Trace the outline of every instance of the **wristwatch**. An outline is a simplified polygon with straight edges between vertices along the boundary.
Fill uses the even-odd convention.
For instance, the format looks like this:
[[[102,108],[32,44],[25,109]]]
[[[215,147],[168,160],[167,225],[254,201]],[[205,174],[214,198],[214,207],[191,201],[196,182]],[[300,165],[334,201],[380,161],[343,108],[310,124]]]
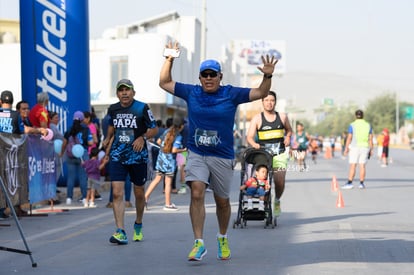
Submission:
[[[263,76],[264,78],[271,79],[273,75],[271,74],[264,74]]]

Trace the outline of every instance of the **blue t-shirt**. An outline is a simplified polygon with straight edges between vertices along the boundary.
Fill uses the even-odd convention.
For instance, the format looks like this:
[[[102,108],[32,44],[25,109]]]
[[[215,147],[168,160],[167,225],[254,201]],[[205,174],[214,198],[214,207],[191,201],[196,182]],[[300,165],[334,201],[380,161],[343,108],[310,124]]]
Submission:
[[[112,161],[116,161],[126,165],[135,164],[148,163],[148,151],[146,145],[139,153],[133,150],[132,145],[135,139],[146,133],[148,128],[156,128],[156,121],[148,105],[135,99],[129,107],[122,107],[120,103],[112,104],[108,109],[108,114],[110,118],[109,124],[115,128],[114,139],[112,144],[110,156]]]
[[[24,124],[22,119],[18,112],[10,109],[4,108],[0,108],[0,132],[2,132],[14,134],[23,134],[24,132]]]
[[[187,148],[196,153],[203,156],[214,156],[229,159],[234,159],[233,138],[233,127],[235,114],[239,104],[250,102],[249,98],[250,88],[246,88],[234,87],[230,85],[220,87],[218,91],[214,93],[205,93],[200,85],[183,84],[177,82],[174,91],[174,95],[183,99],[187,102],[189,125]]]

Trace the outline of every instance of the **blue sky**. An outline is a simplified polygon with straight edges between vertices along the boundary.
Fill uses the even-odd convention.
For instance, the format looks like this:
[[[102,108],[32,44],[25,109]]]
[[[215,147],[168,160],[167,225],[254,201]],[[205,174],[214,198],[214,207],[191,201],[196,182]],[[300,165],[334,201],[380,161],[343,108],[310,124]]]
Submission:
[[[414,1],[408,0],[261,0],[250,1],[229,0],[207,0],[207,57],[215,58],[219,56],[221,46],[238,39],[279,40],[287,40],[287,71],[320,72],[354,77],[391,90],[401,89],[414,91],[414,15]],[[99,37],[105,28],[141,20],[163,13],[175,10],[182,16],[194,15],[201,19],[202,0],[153,0],[149,1],[131,0],[89,0],[91,38]],[[18,0],[0,0],[0,18],[18,19]]]

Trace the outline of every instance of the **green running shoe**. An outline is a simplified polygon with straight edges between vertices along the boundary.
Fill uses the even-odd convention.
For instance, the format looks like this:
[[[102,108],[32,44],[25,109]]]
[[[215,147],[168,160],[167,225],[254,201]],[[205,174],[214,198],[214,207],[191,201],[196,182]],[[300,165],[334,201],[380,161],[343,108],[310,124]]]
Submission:
[[[134,231],[133,240],[136,241],[141,241],[143,240],[142,225],[137,225],[139,224],[134,223]]]
[[[124,230],[120,228],[118,228],[116,232],[112,235],[109,241],[112,243],[115,243],[121,245],[127,244],[128,242],[127,236]]]
[[[197,240],[196,240],[191,251],[188,256],[188,260],[191,261],[201,261],[203,257],[207,254],[207,250],[205,249],[204,244]]]
[[[275,198],[274,205],[274,216],[279,217],[281,213],[281,211],[280,200],[276,199]]]
[[[228,239],[224,237],[219,237],[217,238],[218,246],[218,251],[217,258],[221,260],[227,260],[231,258],[231,252],[228,245]]]

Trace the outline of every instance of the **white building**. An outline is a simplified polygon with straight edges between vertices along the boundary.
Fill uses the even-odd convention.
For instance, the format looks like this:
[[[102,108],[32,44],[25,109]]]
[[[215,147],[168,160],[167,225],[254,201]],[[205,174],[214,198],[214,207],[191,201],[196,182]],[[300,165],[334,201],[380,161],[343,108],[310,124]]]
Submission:
[[[117,80],[128,77],[134,84],[136,92],[135,99],[148,103],[151,107],[156,118],[160,118],[165,122],[166,118],[172,116],[176,111],[185,113],[186,109],[185,102],[163,91],[158,85],[160,69],[164,61],[163,50],[168,41],[178,41],[180,45],[181,55],[174,63],[173,76],[175,80],[187,83],[198,83],[198,70],[200,62],[201,34],[201,22],[193,16],[181,16],[175,11],[126,25],[113,27],[104,31],[102,39],[90,40],[90,83],[91,105],[95,107],[98,117],[103,117],[109,104],[117,102],[115,87]],[[1,85],[0,90],[11,90],[15,96],[15,103],[21,100],[21,79],[20,44],[9,38],[11,33],[7,33],[7,41],[0,41],[0,81]],[[240,68],[231,60],[231,53],[224,51],[222,61],[223,69],[226,73],[222,82],[238,85],[240,81]],[[18,24],[16,20],[14,30]],[[13,43],[5,43],[9,40]]]

